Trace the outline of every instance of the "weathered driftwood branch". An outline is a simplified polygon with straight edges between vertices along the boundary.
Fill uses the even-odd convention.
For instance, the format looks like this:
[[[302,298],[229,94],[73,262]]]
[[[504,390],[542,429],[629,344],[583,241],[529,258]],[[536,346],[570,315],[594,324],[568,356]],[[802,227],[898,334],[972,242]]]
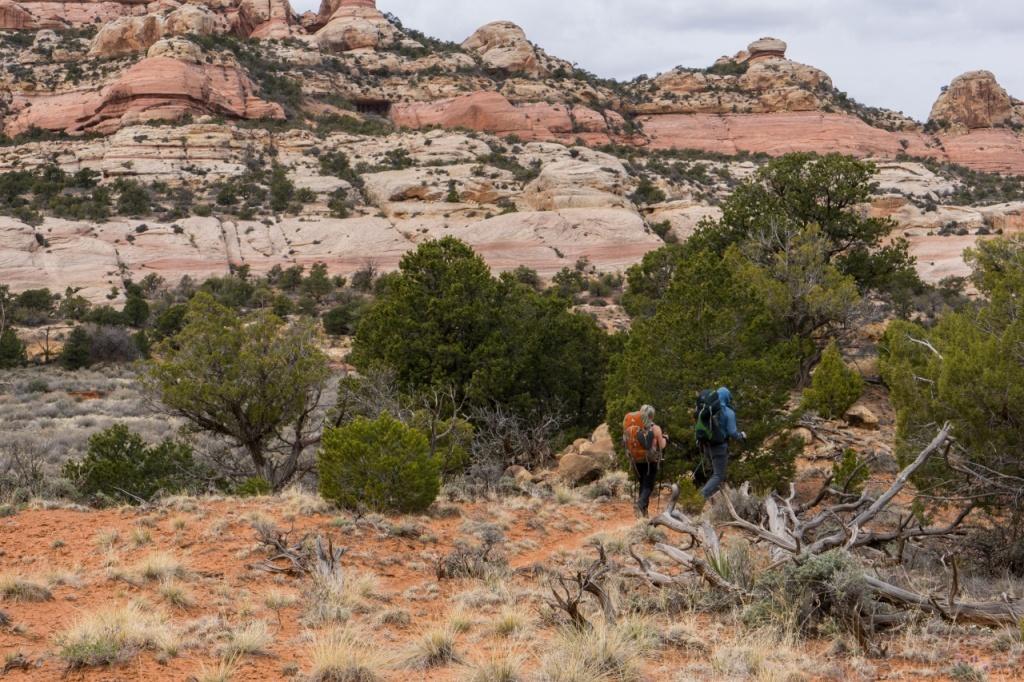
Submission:
[[[875,499],[863,493],[858,499],[825,506],[808,519],[804,517],[818,507],[832,494],[840,493],[840,499],[851,497],[833,489],[829,479],[811,503],[794,507],[795,491],[791,486],[789,498],[772,493],[761,504],[761,522],[755,523],[740,516],[728,489],[721,496],[732,520],[723,525],[738,529],[756,540],[768,543],[775,567],[791,561],[798,563],[832,550],[874,549],[895,541],[901,546],[909,540],[954,535],[975,506],[968,504],[947,526],[912,526],[913,516],[901,519],[895,529],[873,529],[869,527],[906,487],[913,475],[937,453],[952,446],[951,425],[946,424],[932,442],[898,474],[890,486]],[[955,561],[948,594],[943,598],[917,593],[870,576],[865,577],[864,583],[874,600],[903,608],[917,608],[949,620],[987,625],[1014,625],[1024,620],[1024,600],[1005,598],[1001,601],[978,603],[959,601],[959,568]],[[663,527],[687,536],[689,544],[685,549],[664,543],[655,544],[655,549],[687,571],[691,571],[722,591],[740,593],[745,592],[714,568],[722,565],[719,534],[708,522],[698,524],[677,509],[679,487],[674,485],[666,510],[651,520],[650,525]],[[686,578],[657,571],[649,561],[629,548],[638,568],[626,569],[625,574],[644,579],[656,586],[671,586]],[[888,614],[859,614],[857,627],[882,628],[902,622],[903,616]],[[748,497],[746,486],[737,493],[742,500]],[[817,532],[827,524],[832,526],[819,537]]]
[[[598,558],[584,571],[578,571],[571,579],[559,574],[551,580],[552,601],[548,601],[549,606],[565,611],[575,626],[581,629],[588,629],[592,626],[580,610],[584,598],[588,593],[599,603],[607,623],[614,624],[618,617],[612,601],[603,584],[604,580],[611,568],[603,545],[597,544]]]
[[[341,571],[340,559],[346,552],[346,548],[335,548],[330,537],[325,541],[322,536],[317,536],[311,546],[309,542],[310,535],[304,536],[298,543],[290,544],[286,533],[269,524],[260,524],[255,527],[260,542],[270,549],[270,558],[252,567],[269,572],[301,576],[326,577],[339,575]]]
[[[718,534],[709,522],[705,522],[699,526],[676,508],[681,488],[673,483],[668,504],[664,512],[650,520],[651,525],[665,527],[690,537],[690,545],[685,549],[664,543],[655,544],[655,549],[687,569],[695,572],[718,589],[733,593],[738,593],[743,591],[724,577],[712,564],[721,565],[721,548]],[[638,565],[638,569],[626,569],[625,574],[644,579],[657,586],[667,586],[677,583],[679,579],[656,571],[648,560],[641,558],[631,546],[630,553]],[[695,548],[701,548],[706,558],[702,558],[691,552]]]
[[[864,581],[877,599],[902,608],[912,607],[937,615],[950,621],[990,626],[1016,626],[1024,621],[1024,601],[1004,596],[1003,600],[983,603],[963,602],[948,598],[942,599],[904,589],[868,575]]]

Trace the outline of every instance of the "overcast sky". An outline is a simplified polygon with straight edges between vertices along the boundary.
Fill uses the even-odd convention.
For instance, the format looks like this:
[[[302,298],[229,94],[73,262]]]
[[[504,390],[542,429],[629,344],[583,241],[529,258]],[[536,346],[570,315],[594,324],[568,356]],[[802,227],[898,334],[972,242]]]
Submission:
[[[735,53],[760,36],[776,36],[789,42],[789,58],[824,69],[838,87],[865,104],[902,111],[923,121],[942,86],[964,71],[990,69],[1011,94],[1024,99],[1024,0],[377,0],[380,10],[396,14],[406,25],[437,37],[460,42],[481,25],[506,18],[522,26],[531,40],[556,56],[564,58],[602,76],[628,80],[643,72],[652,75],[678,65],[701,67],[709,65],[720,55]],[[319,0],[292,0],[299,11],[319,8]]]

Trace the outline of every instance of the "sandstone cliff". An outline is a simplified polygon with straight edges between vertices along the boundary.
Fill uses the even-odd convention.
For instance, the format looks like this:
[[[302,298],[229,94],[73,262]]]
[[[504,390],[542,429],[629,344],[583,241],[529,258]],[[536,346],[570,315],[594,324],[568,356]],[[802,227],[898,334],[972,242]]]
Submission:
[[[209,276],[243,263],[260,272],[279,264],[327,262],[333,272],[350,273],[371,257],[386,269],[423,239],[450,234],[466,239],[498,269],[528,265],[548,276],[584,257],[601,270],[622,270],[671,237],[685,239],[763,159],[743,155],[840,152],[881,161],[879,194],[868,210],[897,219],[931,279],[965,271],[960,251],[982,231],[1023,229],[1024,207],[1001,194],[978,206],[958,201],[970,179],[932,162],[951,162],[986,172],[1024,175],[1024,108],[985,71],[963,75],[941,94],[928,125],[850,100],[822,70],[788,59],[786,42],[766,37],[705,69],[681,68],[626,84],[603,80],[546,53],[517,25],[504,21],[489,23],[458,44],[435,40],[381,12],[373,0],[324,0],[319,11],[297,16],[287,0],[209,0],[205,2],[73,2],[0,0],[0,50],[0,122],[7,139],[0,148],[0,172],[58,164],[68,171],[96,170],[105,189],[127,179],[161,194],[144,220],[118,216],[92,221],[45,215],[0,218],[0,280],[19,288],[81,286],[98,302],[121,275]],[[283,211],[234,203],[226,185],[245,182],[244,193],[266,195],[268,168],[282,168],[302,199]],[[666,196],[650,204],[634,193],[643,179]],[[334,158],[340,169],[320,164]]]

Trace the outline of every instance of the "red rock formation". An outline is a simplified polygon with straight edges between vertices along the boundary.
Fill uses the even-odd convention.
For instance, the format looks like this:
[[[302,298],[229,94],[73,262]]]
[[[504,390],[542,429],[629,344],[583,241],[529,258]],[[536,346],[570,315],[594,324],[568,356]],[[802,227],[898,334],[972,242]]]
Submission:
[[[183,51],[197,48],[184,41],[165,40],[154,45],[148,57],[120,74],[114,82],[100,89],[56,94],[15,93],[11,107],[13,114],[6,126],[6,132],[13,136],[34,127],[71,133],[95,132],[110,133],[127,124],[146,120],[179,119],[187,114],[198,115],[210,114],[252,119],[261,118],[284,119],[285,115],[280,105],[267,102],[255,96],[256,88],[244,71],[236,65],[203,63],[198,60],[188,59],[174,49],[179,42]]]
[[[298,24],[298,20],[287,0],[240,0],[237,10],[232,18],[236,33],[245,37],[272,39],[281,39],[292,35],[292,27]]]
[[[585,107],[569,107],[561,104],[533,103],[514,105],[498,92],[478,92],[470,95],[431,102],[397,104],[392,107],[391,118],[397,126],[414,129],[437,126],[448,128],[465,128],[507,136],[514,135],[525,141],[538,140],[572,142],[579,138],[590,144],[605,144],[610,141],[614,131],[610,129],[608,119],[599,112]],[[612,128],[618,128],[624,121],[616,115],[611,121]]]
[[[935,138],[920,131],[888,131],[870,126],[855,116],[814,112],[785,112],[772,114],[673,114],[648,116],[638,119],[652,149],[692,149],[724,154],[744,152],[765,153],[775,156],[793,152],[845,153],[859,157],[895,158],[899,153],[948,161],[988,172],[1024,173],[1024,138],[1007,129],[976,130],[964,135],[945,134]],[[507,136],[514,135],[525,141],[557,141],[571,143],[580,137],[588,144],[605,144],[613,139],[624,139],[616,133],[624,123],[621,118],[582,107],[535,103],[515,105],[497,92],[480,92],[453,99],[394,105],[391,116],[397,126],[416,129],[437,126],[445,128],[465,128]]]
[[[939,138],[945,151],[945,158],[953,162],[979,171],[1018,174],[1024,174],[1024,137],[1008,129],[974,129],[965,134],[941,134]]]
[[[976,71],[963,74],[952,81],[939,97],[932,110],[930,120],[934,122],[971,129],[989,128],[1006,124],[1014,119],[1014,110],[1013,103],[1006,90],[1001,87],[991,72],[985,71]]]
[[[121,17],[148,14],[150,6],[155,10],[162,6],[160,2],[152,2],[128,0],[122,1],[112,0],[65,2],[49,0],[0,0],[0,29],[58,29],[91,25],[100,25]]]
[[[837,152],[862,157],[892,158],[901,153],[947,161],[989,172],[1024,173],[1024,138],[1007,129],[974,130],[967,134],[943,134],[936,138],[919,131],[892,132],[872,127],[853,116],[812,112],[795,112],[774,114],[666,115],[643,117],[640,122],[653,148],[695,149],[732,155],[742,151],[775,155],[801,151],[825,153]]]
[[[22,30],[39,28],[36,20],[32,14],[15,2],[11,0],[0,0],[0,30]]]

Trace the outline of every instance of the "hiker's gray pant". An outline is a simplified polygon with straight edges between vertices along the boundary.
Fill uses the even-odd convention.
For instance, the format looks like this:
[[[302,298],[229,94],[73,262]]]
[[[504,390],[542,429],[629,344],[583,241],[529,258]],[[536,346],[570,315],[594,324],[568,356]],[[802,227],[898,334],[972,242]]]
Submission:
[[[713,445],[707,446],[706,451],[711,460],[713,474],[701,491],[702,496],[706,499],[708,499],[715,494],[726,480],[727,466],[729,454],[728,443],[718,445]]]

